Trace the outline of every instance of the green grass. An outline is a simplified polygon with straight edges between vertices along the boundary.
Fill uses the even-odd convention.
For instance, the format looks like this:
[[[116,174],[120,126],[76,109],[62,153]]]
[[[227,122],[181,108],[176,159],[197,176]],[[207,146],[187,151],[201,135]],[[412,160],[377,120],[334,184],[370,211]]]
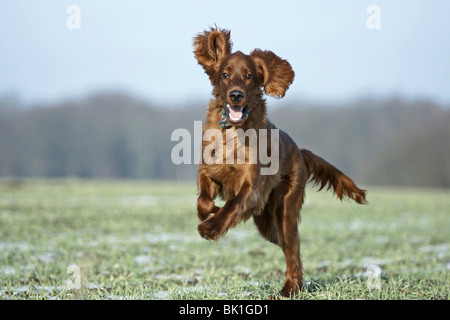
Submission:
[[[285,264],[281,249],[259,237],[252,221],[239,225],[218,242],[203,240],[196,231],[198,222],[195,211],[196,187],[194,183],[179,184],[164,182],[137,182],[62,180],[45,181],[26,180],[21,182],[0,181],[0,299],[265,299],[282,288],[284,278]],[[300,298],[307,299],[449,299],[450,237],[449,228],[450,190],[427,189],[368,188],[369,206],[337,201],[330,192],[318,192],[308,188],[300,226],[302,253],[307,288]],[[382,270],[379,289],[368,290],[366,269],[371,265],[378,265]],[[81,289],[69,289],[67,279],[73,274],[66,271],[71,264],[80,267]]]

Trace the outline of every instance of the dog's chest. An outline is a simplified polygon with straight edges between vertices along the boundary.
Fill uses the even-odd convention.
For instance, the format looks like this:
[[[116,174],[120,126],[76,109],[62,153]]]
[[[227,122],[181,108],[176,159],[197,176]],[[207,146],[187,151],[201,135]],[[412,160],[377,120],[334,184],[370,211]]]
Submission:
[[[237,170],[242,169],[242,165],[247,164],[258,164],[258,135],[256,130],[237,130],[233,127],[223,131],[215,129],[208,130],[203,134],[202,155],[203,162],[209,165],[228,165],[224,168],[220,168],[220,171],[224,171],[227,173],[232,173]]]
[[[209,176],[214,180],[218,182],[222,187],[222,189],[238,189],[245,177],[248,177],[248,170],[247,165],[220,164],[212,164],[207,166],[207,171]]]

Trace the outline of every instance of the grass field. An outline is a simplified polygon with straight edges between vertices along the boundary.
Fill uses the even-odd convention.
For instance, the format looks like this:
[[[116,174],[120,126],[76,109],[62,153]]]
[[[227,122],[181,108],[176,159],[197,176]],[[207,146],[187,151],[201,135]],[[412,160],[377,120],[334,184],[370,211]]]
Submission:
[[[194,183],[179,184],[163,182],[57,180],[51,181],[26,180],[17,182],[0,181],[0,299],[266,299],[281,288],[284,280],[285,264],[281,249],[259,237],[252,221],[239,225],[218,242],[206,241],[199,236],[196,230],[198,222],[195,209],[196,187]],[[307,299],[448,299],[450,286],[450,231],[449,226],[450,190],[374,188],[368,187],[368,207],[336,200],[330,192],[318,192],[308,188],[300,226],[302,253],[307,288],[300,298]],[[382,269],[378,288],[368,286],[372,283],[367,271],[372,264]]]

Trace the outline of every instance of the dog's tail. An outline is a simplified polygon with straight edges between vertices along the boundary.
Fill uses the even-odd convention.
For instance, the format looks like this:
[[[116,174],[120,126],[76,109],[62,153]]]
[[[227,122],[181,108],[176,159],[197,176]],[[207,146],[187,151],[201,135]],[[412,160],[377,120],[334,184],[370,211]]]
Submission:
[[[310,150],[301,149],[301,153],[308,169],[308,173],[310,177],[310,181],[314,181],[314,185],[320,185],[319,191],[323,189],[328,184],[327,190],[332,187],[334,192],[341,201],[345,196],[354,200],[360,204],[366,204],[366,190],[359,189],[352,180],[338,169],[320,157],[314,154]]]

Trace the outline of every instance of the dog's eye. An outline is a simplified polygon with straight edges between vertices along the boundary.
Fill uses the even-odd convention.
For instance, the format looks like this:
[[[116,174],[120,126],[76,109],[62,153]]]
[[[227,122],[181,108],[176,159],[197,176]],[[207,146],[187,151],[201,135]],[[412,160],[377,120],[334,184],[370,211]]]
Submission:
[[[248,80],[249,80],[253,78],[252,74],[248,74],[244,77]]]
[[[222,73],[222,77],[223,79],[227,79],[229,77],[228,73]]]

